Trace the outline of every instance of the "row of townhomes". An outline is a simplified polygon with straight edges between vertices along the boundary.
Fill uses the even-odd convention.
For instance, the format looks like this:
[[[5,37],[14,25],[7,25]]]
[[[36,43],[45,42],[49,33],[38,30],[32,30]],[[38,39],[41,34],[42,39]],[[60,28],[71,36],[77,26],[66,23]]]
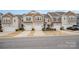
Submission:
[[[42,28],[47,28],[48,26],[53,29],[54,28],[57,30],[61,30],[59,29],[63,27],[66,31],[66,27],[67,28],[71,26],[76,25],[78,24],[79,26],[79,14],[77,14],[71,11],[63,12],[49,12],[46,14],[42,14],[36,11],[32,11],[30,12],[29,13],[20,15],[16,15],[9,13],[4,14],[0,13],[0,18],[3,32],[12,32],[16,31],[16,29],[23,27],[24,27],[25,30],[33,30],[31,29],[38,30],[42,30]]]

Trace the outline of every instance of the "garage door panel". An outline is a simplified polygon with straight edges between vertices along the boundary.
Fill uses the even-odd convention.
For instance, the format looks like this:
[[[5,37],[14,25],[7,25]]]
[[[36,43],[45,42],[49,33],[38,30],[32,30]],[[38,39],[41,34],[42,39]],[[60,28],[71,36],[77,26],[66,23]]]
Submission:
[[[3,32],[15,32],[16,29],[12,27],[5,27],[4,29],[3,27]]]
[[[34,24],[35,31],[36,30],[42,30],[42,24]]]
[[[24,29],[27,30],[32,30],[32,24],[24,24]]]

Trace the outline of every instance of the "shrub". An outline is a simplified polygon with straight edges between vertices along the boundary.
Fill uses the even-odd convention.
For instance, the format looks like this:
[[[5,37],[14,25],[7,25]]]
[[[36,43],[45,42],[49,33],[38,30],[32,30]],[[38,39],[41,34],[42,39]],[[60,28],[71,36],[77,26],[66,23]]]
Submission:
[[[20,29],[16,29],[16,31],[24,31],[24,28],[18,28]]]
[[[18,29],[24,31],[24,28],[20,28]]]
[[[42,28],[42,31],[56,31],[56,28]]]
[[[72,27],[68,27],[67,30],[72,30]]]
[[[16,31],[19,31],[19,29],[16,29]]]
[[[56,28],[54,28],[50,30],[56,31]]]
[[[1,29],[0,32],[3,32]]]
[[[33,31],[36,29],[32,28],[32,32]]]
[[[42,28],[42,31],[45,31],[45,28]]]
[[[46,28],[46,31],[56,31],[56,28]]]
[[[60,30],[64,30],[64,27],[61,27]]]

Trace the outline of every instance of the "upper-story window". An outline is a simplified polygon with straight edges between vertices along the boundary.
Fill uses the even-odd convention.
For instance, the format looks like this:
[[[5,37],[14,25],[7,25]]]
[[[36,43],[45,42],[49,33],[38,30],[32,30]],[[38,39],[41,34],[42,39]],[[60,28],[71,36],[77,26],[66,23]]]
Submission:
[[[40,21],[41,19],[41,17],[35,17],[35,19]]]
[[[37,20],[41,20],[41,18],[39,16]]]
[[[3,18],[3,19],[2,23],[5,24],[10,24],[11,22],[12,21],[8,18]]]
[[[5,23],[8,23],[8,19],[4,20],[7,22]]]
[[[7,19],[3,19],[3,23],[6,24],[7,23]]]
[[[57,19],[54,19],[54,23],[56,20]]]
[[[10,23],[10,20],[7,20],[8,23]]]
[[[14,18],[14,23],[16,21]]]
[[[5,24],[6,23],[6,19],[4,19],[3,23]]]
[[[70,16],[70,17],[68,18],[72,20],[76,18],[74,16]]]
[[[64,16],[63,19],[66,20],[70,18],[68,16]]]
[[[49,22],[50,22],[49,18],[48,21]]]
[[[26,17],[26,21],[30,21],[31,19],[31,17]]]

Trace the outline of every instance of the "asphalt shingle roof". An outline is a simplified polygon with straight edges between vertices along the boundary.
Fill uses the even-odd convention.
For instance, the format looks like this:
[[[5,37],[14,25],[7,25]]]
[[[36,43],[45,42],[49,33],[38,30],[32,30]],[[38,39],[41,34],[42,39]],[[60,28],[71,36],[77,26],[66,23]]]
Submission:
[[[55,12],[48,12],[48,14],[50,14],[52,16],[58,16],[60,15]]]
[[[50,18],[50,16],[46,14],[43,14],[45,18]]]
[[[4,17],[13,17],[14,15],[10,13],[7,13],[2,16]]]
[[[65,13],[65,12],[55,12],[60,15],[66,14]]]
[[[64,14],[65,15],[70,16],[71,15],[75,16],[77,14],[73,13],[75,12],[69,11]]]

